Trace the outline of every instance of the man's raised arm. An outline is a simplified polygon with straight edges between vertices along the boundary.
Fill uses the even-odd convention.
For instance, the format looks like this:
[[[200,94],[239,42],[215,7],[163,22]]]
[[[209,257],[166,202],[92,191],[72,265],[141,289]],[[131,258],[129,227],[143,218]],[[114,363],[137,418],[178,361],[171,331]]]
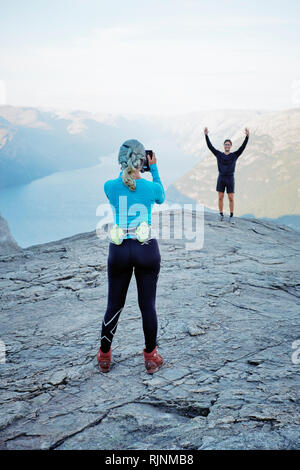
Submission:
[[[246,127],[245,132],[246,136],[243,143],[235,153],[238,158],[243,152],[244,151],[249,139],[249,131]]]
[[[218,152],[218,150],[214,148],[210,141],[209,137],[208,136],[208,131],[207,127],[205,127],[204,132],[207,145],[210,151],[216,156],[217,156]]]

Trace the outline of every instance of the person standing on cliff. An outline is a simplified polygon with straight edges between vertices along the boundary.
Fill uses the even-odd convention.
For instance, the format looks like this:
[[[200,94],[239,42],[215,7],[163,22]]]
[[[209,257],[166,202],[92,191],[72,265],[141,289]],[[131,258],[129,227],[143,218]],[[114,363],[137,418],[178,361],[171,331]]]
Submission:
[[[128,289],[133,272],[136,279],[138,295],[138,303],[142,317],[142,323],[145,340],[144,356],[146,371],[151,374],[157,371],[165,363],[157,348],[157,337],[158,323],[155,303],[156,299],[156,290],[160,269],[161,257],[158,242],[151,230],[151,212],[155,203],[162,204],[165,199],[165,191],[159,175],[156,154],[152,151],[146,151],[142,143],[135,139],[131,139],[124,142],[120,148],[118,161],[121,166],[121,170],[118,178],[106,181],[104,185],[104,191],[113,209],[114,225],[110,233],[111,237],[107,264],[108,282],[108,292],[107,307],[102,324],[100,349],[97,354],[97,358],[101,372],[109,372],[112,358],[112,342],[117,328],[119,317],[124,307]],[[148,168],[152,176],[152,182],[142,177],[140,172],[144,170],[147,160]]]
[[[229,201],[230,215],[229,221],[234,224],[233,211],[234,213],[234,188],[235,182],[234,175],[236,162],[238,158],[244,150],[248,142],[249,136],[249,129],[245,129],[246,136],[243,143],[237,151],[231,152],[232,143],[230,139],[226,139],[224,142],[224,152],[219,151],[213,147],[208,136],[208,128],[204,127],[204,132],[208,148],[217,158],[218,169],[219,173],[217,181],[216,190],[219,195],[218,199],[219,213],[220,211],[219,220],[224,221],[223,207],[224,193],[226,187],[226,189]]]

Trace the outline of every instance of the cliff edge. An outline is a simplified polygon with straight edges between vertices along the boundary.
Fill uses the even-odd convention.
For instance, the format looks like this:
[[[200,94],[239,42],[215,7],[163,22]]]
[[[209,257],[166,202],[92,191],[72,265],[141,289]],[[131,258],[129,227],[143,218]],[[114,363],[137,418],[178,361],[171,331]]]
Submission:
[[[81,234],[54,242],[38,245],[0,256],[1,341],[5,344],[6,355],[0,366],[1,381],[0,404],[0,449],[299,449],[299,406],[297,392],[299,384],[299,365],[295,359],[294,342],[300,338],[299,325],[300,282],[299,277],[300,234],[290,228],[255,219],[237,219],[237,225],[231,226],[228,221],[218,222],[215,214],[207,213],[205,217],[204,247],[198,250],[186,250],[182,239],[159,240],[162,260],[156,302],[159,326],[159,350],[167,363],[152,377],[145,373],[142,351],[144,346],[141,320],[133,276],[113,344],[113,364],[109,374],[100,374],[96,361],[101,325],[106,307],[107,285],[106,262],[108,251],[108,241],[98,239],[95,232]],[[190,217],[199,217],[192,211]]]

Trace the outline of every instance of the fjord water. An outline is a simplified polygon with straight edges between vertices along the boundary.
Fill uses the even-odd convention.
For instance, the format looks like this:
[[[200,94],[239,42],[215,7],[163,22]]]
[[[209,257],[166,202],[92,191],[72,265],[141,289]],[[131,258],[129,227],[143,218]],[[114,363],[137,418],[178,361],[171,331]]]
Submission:
[[[12,235],[21,247],[57,240],[78,233],[95,229],[97,221],[95,216],[97,205],[104,201],[101,180],[101,164],[91,168],[55,173],[49,176],[38,179],[28,184],[8,188],[0,191],[0,211],[9,224]]]

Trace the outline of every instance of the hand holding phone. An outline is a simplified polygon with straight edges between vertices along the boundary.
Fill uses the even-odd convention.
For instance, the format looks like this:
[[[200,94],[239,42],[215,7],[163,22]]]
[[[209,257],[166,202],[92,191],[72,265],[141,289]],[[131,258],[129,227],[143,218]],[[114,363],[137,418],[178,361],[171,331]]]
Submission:
[[[146,154],[149,164],[149,166],[157,162],[155,153],[151,150],[146,150]]]
[[[156,163],[156,158],[154,152],[151,150],[146,150],[145,153],[145,157],[143,166],[141,170],[142,174],[144,172],[150,171],[150,165]]]

